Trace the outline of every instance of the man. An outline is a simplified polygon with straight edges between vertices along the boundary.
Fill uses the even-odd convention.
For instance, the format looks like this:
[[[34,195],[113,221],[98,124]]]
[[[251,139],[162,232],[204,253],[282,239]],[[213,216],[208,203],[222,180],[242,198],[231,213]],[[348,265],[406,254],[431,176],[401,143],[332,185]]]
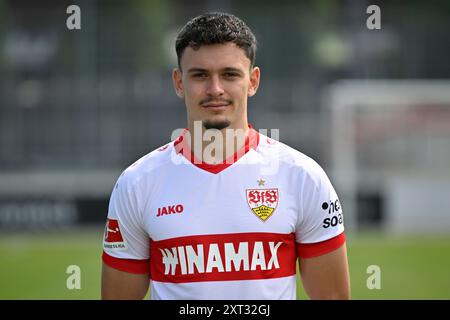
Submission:
[[[178,68],[173,71],[173,81],[177,96],[184,99],[187,109],[188,127],[177,139],[145,156],[124,171],[112,192],[104,241],[102,284],[102,298],[107,299],[143,299],[151,283],[151,299],[296,299],[296,264],[298,259],[305,291],[311,299],[349,299],[350,291],[342,213],[337,196],[327,176],[317,163],[296,150],[256,132],[247,122],[247,99],[257,92],[261,70],[255,66],[256,40],[250,29],[237,16],[221,13],[209,13],[195,18],[187,23],[177,37]],[[210,148],[213,139],[216,147]]]

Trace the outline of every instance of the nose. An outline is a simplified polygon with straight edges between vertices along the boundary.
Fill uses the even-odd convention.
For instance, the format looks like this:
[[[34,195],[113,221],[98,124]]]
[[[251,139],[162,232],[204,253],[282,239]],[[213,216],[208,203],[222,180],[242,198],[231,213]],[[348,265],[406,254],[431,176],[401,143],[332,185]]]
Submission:
[[[219,77],[217,75],[213,75],[208,82],[207,88],[207,92],[206,93],[211,96],[219,96],[223,95],[224,91],[222,84]]]

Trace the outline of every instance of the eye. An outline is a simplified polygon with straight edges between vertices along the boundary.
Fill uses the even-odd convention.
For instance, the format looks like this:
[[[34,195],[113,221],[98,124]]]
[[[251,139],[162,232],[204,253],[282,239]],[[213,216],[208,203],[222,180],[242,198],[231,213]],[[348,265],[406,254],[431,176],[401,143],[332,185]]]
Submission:
[[[224,73],[224,76],[227,78],[234,78],[239,77],[239,74],[235,72],[228,72]]]
[[[196,73],[192,74],[192,77],[198,79],[202,79],[207,77],[207,74],[205,73]]]

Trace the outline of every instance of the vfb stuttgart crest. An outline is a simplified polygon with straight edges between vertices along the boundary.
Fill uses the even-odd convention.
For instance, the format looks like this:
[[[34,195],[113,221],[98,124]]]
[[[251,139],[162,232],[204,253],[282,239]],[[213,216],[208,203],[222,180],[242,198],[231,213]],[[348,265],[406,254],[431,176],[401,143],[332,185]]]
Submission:
[[[274,188],[275,189],[247,189],[246,192],[247,203],[248,203],[251,209],[262,221],[266,221],[274,212],[278,204],[279,194],[278,189]]]

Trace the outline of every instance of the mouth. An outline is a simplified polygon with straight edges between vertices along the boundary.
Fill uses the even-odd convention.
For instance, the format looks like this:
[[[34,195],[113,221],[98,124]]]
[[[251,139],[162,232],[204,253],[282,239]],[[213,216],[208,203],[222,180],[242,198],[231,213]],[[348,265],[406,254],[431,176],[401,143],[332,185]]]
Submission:
[[[202,107],[207,109],[218,110],[227,108],[231,103],[229,102],[219,102],[217,103],[208,103],[202,104]]]

